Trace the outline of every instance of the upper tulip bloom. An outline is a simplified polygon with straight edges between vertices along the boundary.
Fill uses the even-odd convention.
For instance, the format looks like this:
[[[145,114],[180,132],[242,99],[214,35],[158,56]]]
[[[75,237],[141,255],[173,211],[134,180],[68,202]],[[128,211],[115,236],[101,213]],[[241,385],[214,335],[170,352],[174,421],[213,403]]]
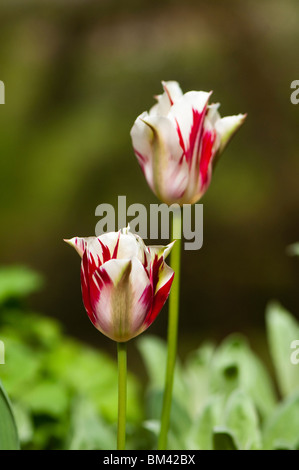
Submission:
[[[212,93],[191,91],[183,94],[178,83],[173,81],[162,82],[164,93],[156,97],[157,103],[147,112],[142,113],[136,120],[131,130],[131,134],[134,151],[149,185],[158,198],[165,203],[191,204],[197,202],[206,191],[210,183],[214,164],[231,138],[243,122],[246,116],[242,114],[221,118],[217,110],[220,104],[207,104]]]
[[[120,231],[104,234],[99,237],[80,238],[76,237],[66,241],[76,249],[82,259],[81,268],[81,286],[84,305],[90,319],[96,328],[110,338],[118,342],[124,342],[138,335],[148,328],[158,315],[169,294],[174,275],[173,271],[164,261],[171,250],[173,243],[166,246],[146,246],[140,237],[130,232],[128,228]]]

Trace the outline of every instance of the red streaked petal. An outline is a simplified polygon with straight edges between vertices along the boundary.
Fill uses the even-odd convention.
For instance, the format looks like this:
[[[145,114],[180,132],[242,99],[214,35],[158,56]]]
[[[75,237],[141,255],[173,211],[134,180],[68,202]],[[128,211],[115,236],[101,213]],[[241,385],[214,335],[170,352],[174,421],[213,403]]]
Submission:
[[[103,243],[100,238],[98,240],[101,246],[102,250],[102,262],[104,263],[110,260],[111,258],[111,254],[109,249],[108,246]]]
[[[162,85],[165,92],[169,100],[170,106],[172,106],[177,100],[183,96],[183,93],[177,81],[162,81]]]
[[[82,259],[88,240],[88,238],[76,237],[74,237],[70,239],[65,239],[64,241],[74,248],[80,256]]]
[[[184,95],[172,106],[168,116],[172,121],[177,131],[181,148],[184,152],[189,162],[192,158],[196,144],[198,140],[198,135],[201,131],[202,123],[205,115],[208,102],[211,93],[203,92],[189,92]]]
[[[210,130],[204,132],[202,142],[200,162],[200,167],[199,172],[200,170],[201,184],[202,186],[206,184],[209,178],[210,168],[210,164],[211,160],[215,153],[213,149],[217,134],[214,128]]]
[[[117,242],[114,249],[112,256],[112,260],[113,259],[117,258],[119,243],[121,233],[119,230],[118,235]]]
[[[81,265],[81,286],[83,302],[84,306],[89,317],[93,324],[96,326],[97,320],[92,307],[90,299],[90,281],[88,265],[88,260],[86,252],[85,252],[83,256],[82,262]]]
[[[156,318],[160,312],[167,299],[169,295],[174,276],[174,272],[172,270],[172,273],[170,277],[167,281],[157,292],[154,297],[153,302],[152,308],[148,315],[145,319],[144,324],[145,328],[148,328],[153,322]]]

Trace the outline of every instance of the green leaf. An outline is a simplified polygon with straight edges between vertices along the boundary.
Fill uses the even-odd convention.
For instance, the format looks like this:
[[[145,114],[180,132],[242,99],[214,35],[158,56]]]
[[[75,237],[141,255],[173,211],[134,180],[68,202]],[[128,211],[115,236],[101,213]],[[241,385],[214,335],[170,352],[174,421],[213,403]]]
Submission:
[[[214,428],[221,425],[223,421],[223,411],[225,402],[224,397],[214,394],[208,400],[202,409],[199,416],[198,416],[190,430],[187,441],[188,449],[211,450],[214,448],[213,436]]]
[[[261,437],[259,427],[258,415],[251,399],[241,390],[237,390],[232,393],[227,402],[225,412],[225,424],[235,437],[235,439],[238,444],[238,449],[247,450],[259,449],[261,446]]]
[[[223,393],[227,398],[235,389],[241,389],[248,393],[252,399],[260,414],[264,417],[269,415],[273,410],[276,401],[273,384],[264,366],[255,354],[251,350],[246,339],[239,335],[234,335],[227,337],[218,348],[212,359],[210,384],[212,393]]]
[[[90,401],[81,398],[75,400],[72,407],[71,422],[71,428],[68,447],[69,450],[112,450],[116,448],[116,434],[108,424],[103,421]]]
[[[44,379],[38,383],[33,385],[30,389],[23,393],[21,398],[21,402],[26,408],[30,409],[33,414],[46,414],[54,418],[60,416],[67,411],[69,402],[70,396],[64,384],[55,382],[48,379]]]
[[[13,410],[16,424],[18,432],[19,439],[22,445],[29,443],[33,439],[34,435],[34,427],[32,417],[31,419],[30,411],[18,402],[13,404]]]
[[[169,440],[167,448],[175,450],[184,449],[186,438],[190,431],[191,419],[185,405],[174,396],[173,396],[170,419],[170,427],[169,431],[172,436]],[[158,422],[160,423],[163,399],[164,391],[160,389],[151,389],[148,390],[146,398],[147,415],[149,422]]]
[[[149,378],[149,384],[146,403],[147,418],[151,421],[160,421],[161,415],[165,381],[165,376],[167,353],[167,346],[166,342],[159,338],[149,335],[140,338],[137,342],[137,346],[143,358]],[[173,450],[178,449],[184,449],[187,436],[190,430],[191,423],[191,419],[189,411],[189,392],[184,381],[182,367],[177,360],[174,380],[173,397],[170,420],[170,427],[168,439],[168,448]]]
[[[23,266],[11,266],[7,267],[0,267],[0,304],[10,299],[14,299],[26,296],[37,290],[41,287],[42,283],[42,279],[40,275],[28,268]]]
[[[165,376],[167,353],[167,343],[163,340],[157,337],[149,335],[140,337],[137,341],[137,346],[143,358],[149,378],[150,384],[149,383],[150,388],[164,390],[165,380]],[[178,360],[176,364],[174,383],[174,395],[186,404],[186,388],[183,377],[182,368]]]
[[[263,437],[264,447],[266,450],[277,449],[297,449],[299,445],[299,434],[298,430],[299,416],[299,393],[296,394],[288,398],[278,406],[274,413],[267,421],[264,428]]]
[[[271,303],[267,309],[266,315],[267,333],[270,350],[276,373],[279,388],[282,395],[287,396],[299,389],[299,380],[298,365],[292,364],[291,359],[292,350],[291,345],[294,340],[299,340],[299,325],[293,316],[278,303]]]
[[[190,415],[197,417],[199,413],[210,395],[210,370],[215,347],[209,343],[205,343],[198,349],[189,355],[184,365],[183,370],[184,381],[188,390],[188,400],[186,400]]]
[[[230,431],[225,428],[220,427],[216,427],[213,432],[213,449],[216,450],[238,450],[238,448],[236,444],[233,436],[230,432]]]
[[[38,378],[38,374],[40,367],[41,355],[39,351],[35,351],[25,344],[21,342],[17,338],[5,336],[2,336],[5,346],[6,363],[1,367],[1,375],[7,391],[9,395],[15,400],[21,398],[26,388],[31,388],[33,383],[35,383]]]
[[[0,450],[17,450],[20,448],[16,425],[15,422],[11,406],[8,398],[0,381]]]
[[[108,421],[115,422],[117,418],[117,398],[118,394],[117,369],[117,364],[106,354],[91,348],[85,345],[67,338],[64,342],[57,347],[47,357],[47,369],[50,375],[57,378],[61,382],[66,384],[74,393],[78,393],[90,398],[98,410]],[[135,421],[141,420],[141,410],[139,396],[139,385],[132,374],[128,372],[127,407],[127,414],[128,420]]]
[[[40,315],[35,313],[27,312],[24,315],[24,311],[12,309],[11,308],[1,313],[1,324],[3,325],[1,329],[1,334],[8,335],[23,341],[27,345],[31,345],[36,349],[37,346],[49,348],[53,349],[57,342],[61,340],[62,336],[62,329],[60,324],[55,319]]]

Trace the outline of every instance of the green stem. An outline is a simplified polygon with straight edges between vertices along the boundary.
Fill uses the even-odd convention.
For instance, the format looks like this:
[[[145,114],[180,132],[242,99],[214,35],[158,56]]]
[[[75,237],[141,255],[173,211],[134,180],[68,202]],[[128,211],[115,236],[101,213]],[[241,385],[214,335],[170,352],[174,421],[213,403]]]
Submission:
[[[172,228],[172,239],[176,238],[176,242],[171,252],[170,264],[175,273],[173,282],[169,298],[168,340],[168,350],[166,370],[165,384],[161,422],[160,434],[158,444],[158,450],[165,450],[167,447],[167,436],[169,427],[172,399],[173,384],[177,350],[178,325],[179,317],[179,302],[180,280],[181,237],[181,211],[174,212]]]
[[[127,382],[127,343],[122,342],[117,343],[118,363],[118,420],[117,443],[117,450],[125,450],[126,432],[126,420]]]

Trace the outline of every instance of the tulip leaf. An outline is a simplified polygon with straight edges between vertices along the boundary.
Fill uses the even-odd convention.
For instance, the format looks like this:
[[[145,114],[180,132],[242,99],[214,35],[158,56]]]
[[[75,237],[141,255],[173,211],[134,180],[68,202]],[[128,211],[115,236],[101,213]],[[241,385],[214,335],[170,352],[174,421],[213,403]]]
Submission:
[[[47,357],[47,367],[50,374],[62,382],[74,392],[89,396],[97,408],[108,421],[115,421],[117,417],[117,364],[106,354],[92,349],[70,339],[65,339],[64,342],[54,349]],[[141,419],[141,413],[139,401],[139,385],[132,374],[128,373],[127,415],[129,420],[138,421]]]
[[[213,433],[213,449],[216,450],[238,450],[235,440],[233,436],[230,431],[225,428],[219,427],[215,427]]]
[[[140,338],[137,342],[137,346],[143,358],[149,378],[150,384],[150,388],[164,390],[165,372],[166,368],[167,348],[166,342],[159,338],[149,335],[147,335]],[[186,390],[183,378],[182,368],[180,364],[177,360],[174,381],[174,395],[186,405]]]
[[[183,449],[185,446],[186,437],[188,436],[192,422],[191,418],[185,405],[186,404],[179,400],[173,395],[170,419],[170,429],[169,429],[171,436],[168,443],[168,447],[174,450],[176,449]],[[146,414],[150,423],[156,422],[160,423],[163,398],[164,393],[163,389],[149,389],[147,392],[147,397],[146,404],[147,402]]]
[[[17,430],[14,417],[9,399],[8,398],[2,384],[0,383],[0,450],[17,450],[20,448]]]
[[[289,397],[282,403],[277,408],[273,414],[267,421],[264,428],[263,437],[264,447],[266,450],[275,449],[298,449],[299,445],[299,435],[298,431],[299,415],[299,392]]]
[[[198,349],[188,356],[183,368],[184,380],[188,389],[188,400],[186,404],[188,407],[190,414],[196,417],[200,412],[203,406],[210,395],[210,371],[213,354],[214,354],[215,346],[209,343],[205,343]]]
[[[23,393],[22,398],[22,404],[29,409],[35,414],[46,414],[54,418],[60,416],[67,411],[69,399],[69,394],[66,389],[65,385],[46,379],[45,378],[42,382],[34,384],[31,388]]]
[[[259,428],[258,416],[252,400],[242,390],[235,390],[229,398],[226,405],[225,414],[225,424],[235,437],[239,449],[248,450],[259,449],[261,446],[261,438]]]
[[[211,366],[211,393],[224,393],[227,397],[235,390],[240,388],[246,392],[252,399],[259,412],[263,416],[267,416],[273,410],[276,401],[273,384],[263,364],[251,350],[245,338],[239,335],[233,335],[229,337],[219,346],[214,355]]]
[[[271,354],[274,365],[279,388],[282,395],[287,396],[299,389],[299,380],[298,365],[291,362],[292,351],[291,346],[294,341],[299,340],[299,325],[293,316],[278,303],[272,303],[268,306],[266,314],[267,334]]]
[[[70,450],[112,450],[116,448],[116,439],[114,430],[103,420],[94,407],[91,402],[79,397],[73,403],[71,415],[71,429],[68,446],[66,447]]]
[[[222,417],[223,415],[223,410],[225,401],[223,397],[216,395],[212,395],[207,401],[193,425],[190,431],[188,438],[188,448],[192,449],[207,450],[213,450],[214,446],[213,439],[213,432],[215,427],[220,425],[223,421]]]

